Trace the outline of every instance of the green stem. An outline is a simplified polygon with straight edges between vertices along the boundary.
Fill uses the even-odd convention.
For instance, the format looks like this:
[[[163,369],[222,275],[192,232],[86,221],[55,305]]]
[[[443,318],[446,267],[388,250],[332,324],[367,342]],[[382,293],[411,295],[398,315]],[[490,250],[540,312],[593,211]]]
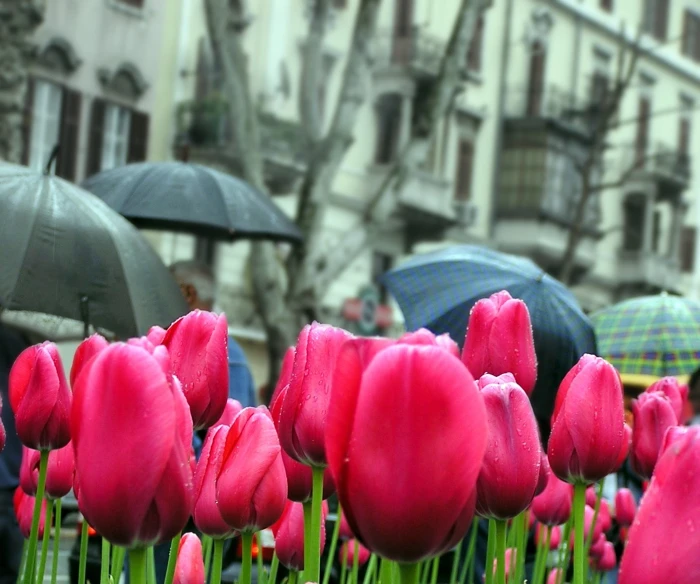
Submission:
[[[496,549],[496,521],[492,519],[489,519],[487,546],[487,554],[485,572],[485,584],[492,584],[494,579],[493,574],[493,566]]]
[[[320,580],[320,547],[323,486],[324,469],[321,467],[312,467],[312,489],[311,520],[310,533],[305,533],[305,542],[307,534],[309,541],[308,555],[305,556],[304,567],[305,565],[304,576],[306,581],[318,583]]]
[[[566,573],[568,566],[570,553],[571,551],[569,539],[573,522],[573,517],[569,517],[564,527],[562,538],[562,543],[559,550],[558,567],[562,569],[560,573]]]
[[[85,584],[87,558],[88,540],[88,532],[89,526],[86,519],[83,517],[81,532],[80,551],[78,584]]]
[[[298,575],[299,575],[298,571],[294,570],[290,570],[288,578],[288,584],[297,584],[298,580]]]
[[[595,576],[594,580],[594,584],[600,584],[602,577],[602,572],[600,571],[598,571]]]
[[[49,451],[41,451],[40,456],[40,468],[35,502],[26,563],[24,575],[24,584],[33,584],[35,568],[38,536],[38,531],[44,494]]]
[[[342,558],[341,565],[340,584],[346,584],[347,573],[347,547],[343,549],[345,549],[346,553],[343,554]]]
[[[322,584],[329,584],[330,576],[337,546],[342,513],[340,505],[338,505],[337,511],[337,515],[330,543],[329,552],[327,558]]]
[[[496,584],[506,584],[505,554],[506,548],[507,525],[506,521],[496,520]],[[493,571],[493,564],[486,566],[487,571]]]
[[[517,551],[515,559],[516,561],[516,582],[521,583],[524,579],[525,564],[527,549],[527,545],[529,529],[529,511],[525,510],[521,515],[521,522],[518,541]]]
[[[540,529],[543,528],[549,531],[549,527],[542,525],[538,525],[536,528],[537,537],[536,552],[532,584],[538,584],[540,581],[540,575],[545,562],[543,561],[544,555],[544,540],[540,534]]]
[[[586,538],[585,544],[586,556],[588,556],[588,553],[593,542],[592,541],[595,526],[598,520],[603,490],[604,483],[604,479],[599,482],[597,491],[596,496],[596,503],[595,503],[593,519],[592,523]]]
[[[264,570],[263,557],[263,552],[262,545],[260,541],[259,533],[256,539],[258,552],[256,556],[257,564],[258,580],[258,584],[266,584],[266,575]]]
[[[377,557],[375,554],[371,554],[363,580],[363,584],[370,584],[374,575],[375,570],[376,572]]]
[[[53,500],[47,500],[47,506],[46,519],[42,541],[41,557],[40,562],[39,569],[36,580],[37,584],[42,584],[44,579],[45,570],[48,552],[53,514]]]
[[[174,576],[176,560],[182,535],[182,532],[180,532],[171,540],[171,544],[170,548],[168,561],[164,583],[167,584],[172,584]]]
[[[474,517],[469,541],[468,545],[466,558],[459,576],[459,584],[465,584],[468,573],[469,575],[469,584],[473,583],[475,566],[474,559],[474,555],[479,525],[479,517]]]
[[[432,561],[431,582],[431,584],[437,584],[437,579],[438,575],[439,567],[440,556],[436,556]]]
[[[573,506],[574,518],[574,534],[575,538],[574,553],[574,584],[585,584],[585,569],[587,559],[584,546],[585,512],[585,501],[586,485],[582,483],[576,483],[574,489],[574,502]]]
[[[274,553],[271,564],[269,579],[268,580],[269,584],[276,584],[277,572],[278,574],[279,559],[275,551]]]
[[[109,584],[110,556],[110,543],[106,538],[102,538],[101,563],[100,584]]]
[[[146,560],[146,564],[147,570],[146,574],[147,580],[147,584],[156,584],[155,563],[154,553],[154,549],[151,545],[147,549]]]
[[[20,566],[17,579],[16,584],[23,582],[24,571],[26,567],[26,561],[28,549],[28,540],[25,539],[23,542],[22,552]]]
[[[352,584],[358,584],[359,576],[358,578],[359,568],[359,542],[355,538],[353,549],[353,557],[352,580]]]
[[[400,580],[400,584],[418,584],[418,571],[419,563],[400,563],[399,566]]]
[[[379,584],[391,584],[392,565],[390,561],[382,557],[380,562],[379,577]]]
[[[123,571],[124,563],[126,552],[125,548],[120,547],[116,546],[112,546],[113,548],[111,570],[111,575],[116,583],[118,583]]]
[[[58,498],[55,502],[55,526],[52,559],[51,584],[56,584],[58,568],[58,560],[60,543],[60,539],[62,515],[62,500]]]
[[[450,577],[450,584],[456,584],[457,580],[458,571],[459,565],[459,560],[463,543],[463,540],[460,540],[455,549],[453,553],[454,553],[452,567]]]
[[[312,501],[309,500],[302,503],[303,510],[304,528],[304,567],[298,576],[305,583],[304,575],[304,571],[307,571],[309,567],[308,561],[311,556],[311,535],[310,537],[312,526]]]
[[[213,558],[211,578],[211,584],[220,584],[222,571],[223,549],[224,539],[215,539],[213,542]],[[244,572],[241,572],[240,584],[250,584],[250,569],[251,545],[252,533],[242,534],[243,550],[242,567],[244,571],[247,564],[248,571],[248,581],[244,580]],[[246,536],[248,536],[248,540],[247,557],[246,555]]]
[[[129,580],[130,584],[146,584],[146,569],[147,557],[146,548],[137,548],[129,550]]]
[[[239,584],[251,584],[252,560],[252,545],[253,533],[249,532],[243,532],[241,535],[242,545],[241,576],[240,574]],[[216,557],[216,546],[215,548],[215,559]],[[219,569],[221,562],[219,558]],[[218,581],[213,584],[219,584]]]
[[[203,549],[203,553],[205,568],[205,581],[209,581],[212,552],[213,542],[211,537],[207,535],[204,535],[202,541]]]
[[[430,560],[424,560],[419,563],[419,567],[418,569],[419,573],[418,577],[420,584],[428,584],[428,576]]]

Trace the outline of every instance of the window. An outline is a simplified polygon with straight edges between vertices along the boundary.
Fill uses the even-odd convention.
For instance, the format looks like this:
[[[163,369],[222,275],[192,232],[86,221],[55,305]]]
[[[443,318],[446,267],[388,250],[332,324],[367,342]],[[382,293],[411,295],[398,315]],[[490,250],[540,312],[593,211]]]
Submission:
[[[528,88],[527,103],[527,108],[526,112],[528,116],[540,116],[544,86],[545,47],[538,41],[533,44],[531,51]]]
[[[682,53],[696,61],[700,61],[700,15],[690,11],[686,10],[684,14],[683,34],[682,43]]]
[[[401,106],[402,100],[400,94],[385,94],[379,98],[377,106],[377,138],[375,156],[375,162],[378,164],[387,164],[393,161],[396,155],[398,146],[401,126]]]
[[[635,148],[635,162],[638,167],[643,167],[647,156],[649,136],[648,137],[649,119],[651,108],[651,102],[648,96],[641,96],[639,102],[638,110],[637,129]]]
[[[645,199],[641,196],[634,195],[627,198],[624,204],[624,222],[623,249],[626,251],[641,251],[643,246],[643,236],[646,206]]]
[[[216,253],[216,242],[207,237],[197,237],[195,241],[195,259],[205,264],[210,267],[213,267]]]
[[[61,86],[42,80],[34,80],[33,99],[31,122],[31,130],[29,134],[29,147],[28,166],[37,171],[41,171],[45,168],[53,149],[59,141],[61,121],[62,95]]]
[[[600,8],[608,12],[612,12],[613,8],[613,0],[600,0]]]
[[[378,251],[374,251],[372,257],[372,282],[376,285],[379,292],[379,298],[380,304],[387,304],[388,300],[388,291],[381,281],[381,277],[393,267],[393,258],[391,255]]]
[[[643,20],[643,27],[644,31],[651,35],[659,41],[666,41],[668,16],[669,0],[645,0]]]
[[[680,258],[681,268],[683,272],[694,272],[696,240],[696,227],[684,227],[681,232],[680,249]]]
[[[101,170],[105,170],[126,164],[127,159],[129,135],[130,111],[123,107],[111,104],[108,104],[105,110],[101,162]]]
[[[459,143],[458,151],[454,199],[460,201],[468,201],[471,196],[471,188],[473,168],[473,143],[462,139]]]
[[[656,209],[653,214],[652,233],[652,252],[658,253],[660,249],[661,229],[662,219],[662,215],[660,210]]]
[[[688,116],[682,116],[679,121],[678,146],[678,153],[683,156],[687,156],[689,152],[690,134],[690,120]]]
[[[118,0],[118,2],[131,6],[138,8],[142,8],[144,4],[144,0]]]
[[[392,62],[404,64],[408,63],[411,57],[412,48],[413,8],[413,0],[396,0],[394,8],[394,18],[393,37]]]
[[[470,45],[467,57],[467,68],[471,71],[481,71],[482,49],[483,41],[484,19],[483,14],[478,18]]]

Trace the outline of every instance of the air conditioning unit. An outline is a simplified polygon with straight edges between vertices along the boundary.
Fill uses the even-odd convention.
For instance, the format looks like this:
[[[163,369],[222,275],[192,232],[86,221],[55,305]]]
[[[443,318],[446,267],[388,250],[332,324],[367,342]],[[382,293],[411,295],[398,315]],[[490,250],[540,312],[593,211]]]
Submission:
[[[470,227],[474,225],[477,219],[478,213],[478,208],[472,201],[454,201],[453,206],[457,222],[461,227]]]

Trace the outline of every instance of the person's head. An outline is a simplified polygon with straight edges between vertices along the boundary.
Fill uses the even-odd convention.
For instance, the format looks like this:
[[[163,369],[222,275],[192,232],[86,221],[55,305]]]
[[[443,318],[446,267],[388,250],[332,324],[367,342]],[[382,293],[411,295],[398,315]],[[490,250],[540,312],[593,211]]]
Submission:
[[[204,263],[196,260],[187,260],[173,263],[170,267],[170,271],[177,282],[191,310],[199,309],[204,310],[212,310],[215,296],[215,290],[214,277],[211,268]]]

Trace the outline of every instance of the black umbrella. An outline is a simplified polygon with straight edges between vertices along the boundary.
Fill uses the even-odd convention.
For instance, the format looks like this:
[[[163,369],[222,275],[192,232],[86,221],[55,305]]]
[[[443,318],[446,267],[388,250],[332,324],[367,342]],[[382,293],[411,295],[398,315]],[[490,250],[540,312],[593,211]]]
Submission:
[[[99,197],[113,209],[134,223],[138,227],[186,232],[217,239],[256,238],[298,242],[302,239],[300,230],[268,196],[240,179],[201,165],[179,162],[159,162],[130,164],[102,172],[87,179],[82,186]]]
[[[0,311],[27,311],[67,318],[107,330],[122,338],[145,334],[152,325],[166,326],[187,311],[186,303],[176,283],[154,250],[135,228],[96,197],[69,182],[19,166],[0,162]]]

